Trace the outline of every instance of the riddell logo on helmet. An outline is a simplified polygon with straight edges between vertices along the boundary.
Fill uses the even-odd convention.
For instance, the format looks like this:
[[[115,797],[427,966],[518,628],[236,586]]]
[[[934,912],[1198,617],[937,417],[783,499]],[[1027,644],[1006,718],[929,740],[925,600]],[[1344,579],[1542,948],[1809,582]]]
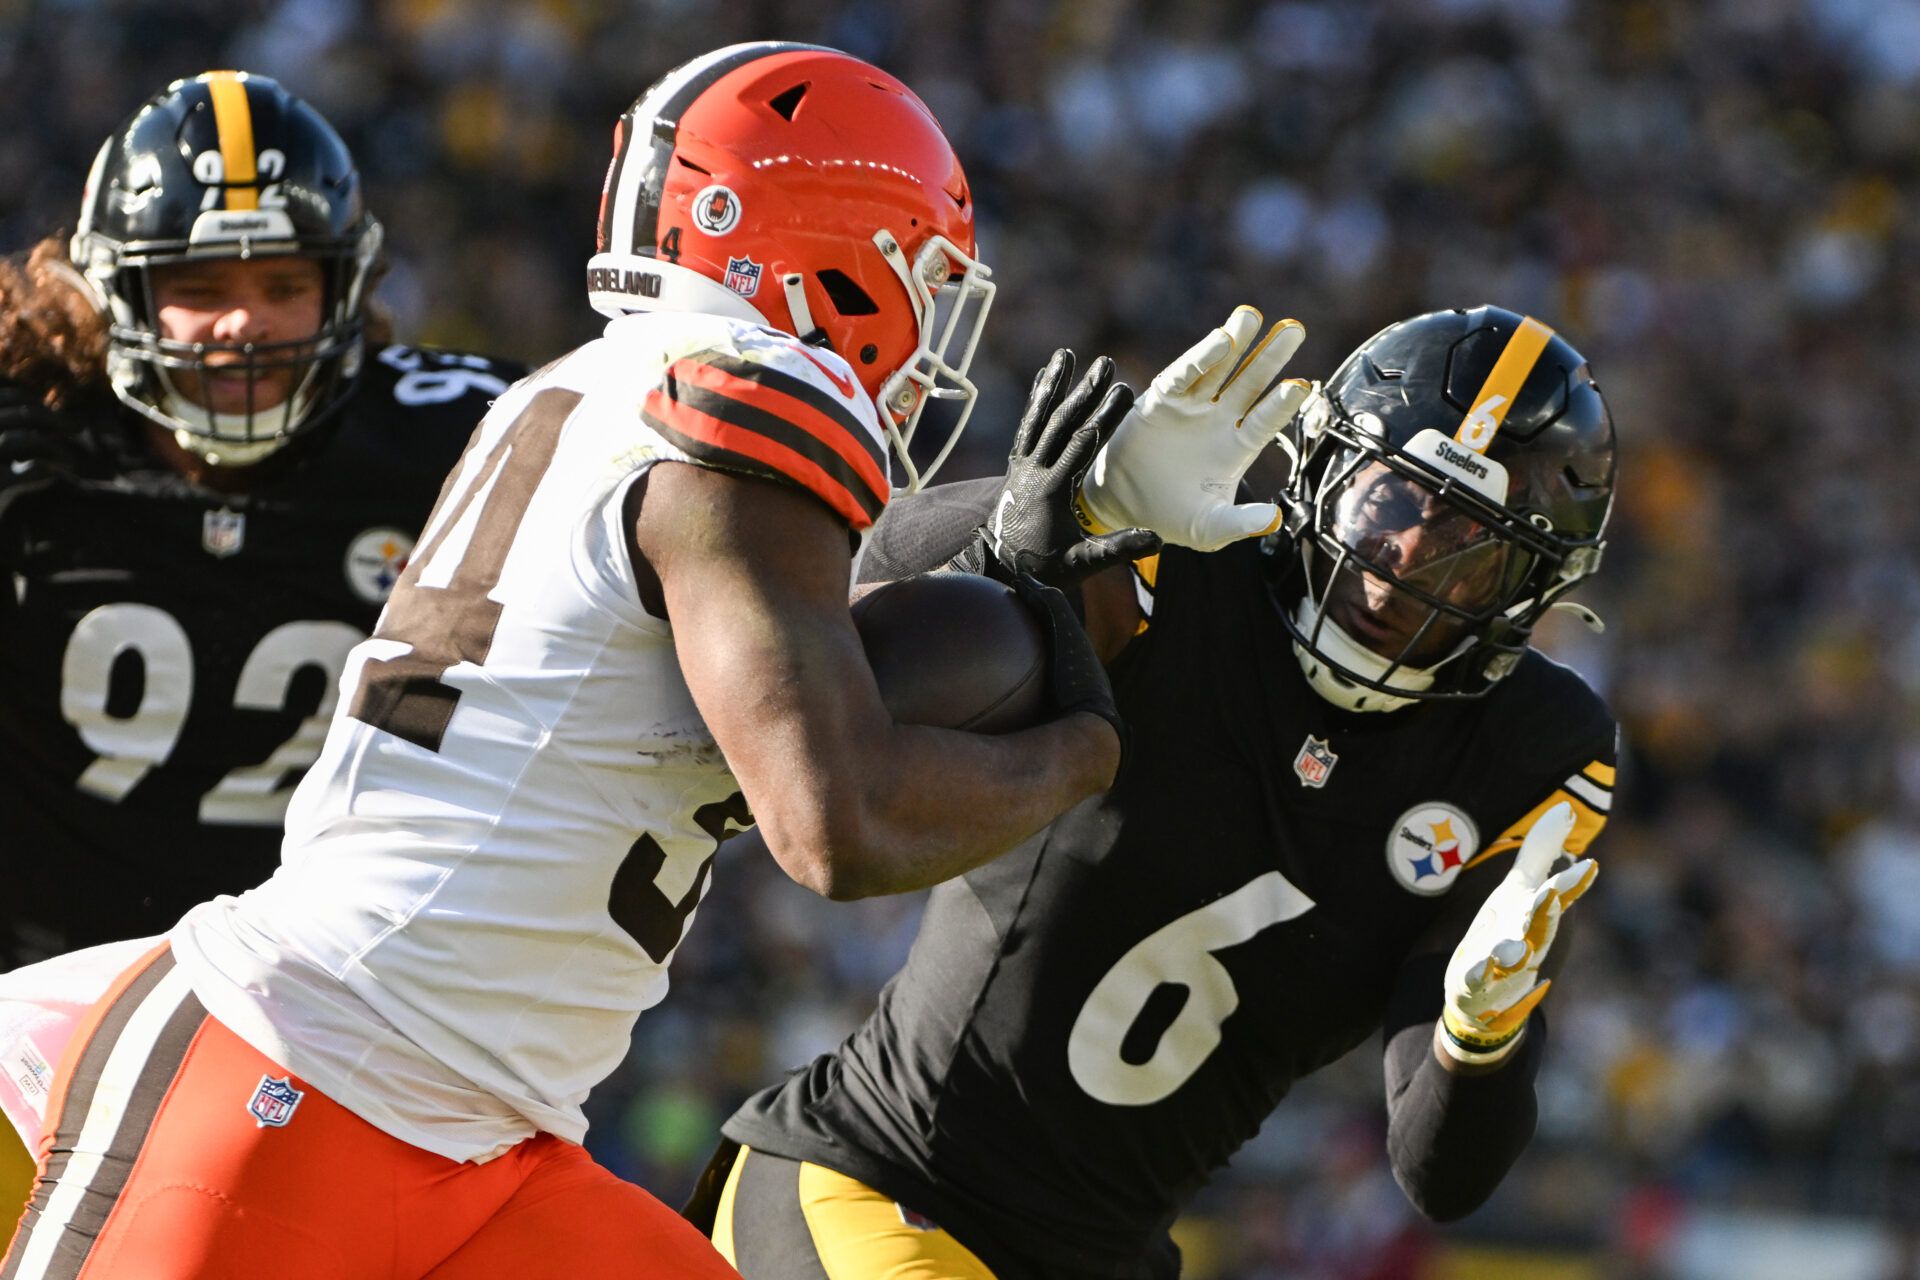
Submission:
[[[651,298],[659,298],[661,290],[661,277],[655,273],[637,270],[602,267],[590,267],[587,272],[587,286],[590,293],[612,293]]]

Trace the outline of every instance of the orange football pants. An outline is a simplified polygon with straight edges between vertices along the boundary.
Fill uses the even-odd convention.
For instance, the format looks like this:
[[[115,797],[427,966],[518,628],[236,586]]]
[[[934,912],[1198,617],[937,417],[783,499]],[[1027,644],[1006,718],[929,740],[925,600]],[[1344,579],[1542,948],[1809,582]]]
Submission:
[[[541,1133],[485,1164],[462,1163],[422,1150],[376,1129],[248,1045],[204,1012],[163,946],[127,971],[76,1032],[56,1075],[60,1095],[49,1112],[33,1200],[0,1267],[0,1280],[476,1280],[499,1277],[593,1280],[616,1277],[738,1278],[698,1231],[658,1200],[595,1164],[581,1147]]]

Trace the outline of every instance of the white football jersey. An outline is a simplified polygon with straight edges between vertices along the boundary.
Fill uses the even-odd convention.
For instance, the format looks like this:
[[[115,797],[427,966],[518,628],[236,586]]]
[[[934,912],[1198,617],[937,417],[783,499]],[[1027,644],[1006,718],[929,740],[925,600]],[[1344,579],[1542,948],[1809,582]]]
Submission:
[[[716,316],[653,313],[615,320],[601,337],[509,389],[489,413],[442,495],[373,637],[353,650],[325,748],[291,801],[281,869],[259,889],[196,907],[171,938],[206,1008],[249,1042],[385,1132],[455,1159],[486,1159],[540,1129],[578,1142],[585,1130],[580,1103],[625,1054],[636,1017],[666,995],[668,964],[702,897],[720,837],[750,821],[738,788],[681,675],[669,626],[640,606],[622,508],[630,483],[663,458],[774,478],[812,491],[864,536],[889,496],[887,446],[873,405],[842,360],[776,332]]]

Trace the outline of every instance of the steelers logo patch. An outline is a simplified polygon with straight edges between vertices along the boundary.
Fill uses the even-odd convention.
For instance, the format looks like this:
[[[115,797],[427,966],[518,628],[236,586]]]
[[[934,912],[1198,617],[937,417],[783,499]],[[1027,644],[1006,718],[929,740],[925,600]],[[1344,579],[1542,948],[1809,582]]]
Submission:
[[[1389,834],[1386,851],[1388,865],[1395,879],[1405,888],[1419,895],[1436,896],[1448,890],[1478,848],[1479,838],[1475,824],[1460,808],[1440,802],[1428,802],[1411,807],[1396,820]]]
[[[712,236],[722,236],[733,230],[740,220],[742,211],[740,199],[728,186],[715,184],[702,189],[694,198],[692,209],[693,220],[700,230]]]
[[[365,530],[352,540],[345,555],[344,570],[347,583],[356,596],[370,603],[383,604],[388,598],[414,547],[414,537],[396,528],[376,527]]]

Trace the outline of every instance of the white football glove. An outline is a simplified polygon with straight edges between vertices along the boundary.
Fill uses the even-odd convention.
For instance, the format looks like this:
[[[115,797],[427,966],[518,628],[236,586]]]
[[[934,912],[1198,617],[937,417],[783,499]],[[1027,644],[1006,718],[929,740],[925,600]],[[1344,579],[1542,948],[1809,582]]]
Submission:
[[[1281,512],[1273,503],[1234,504],[1239,482],[1255,458],[1291,420],[1311,388],[1292,379],[1268,389],[1305,338],[1305,327],[1293,319],[1279,321],[1241,363],[1262,323],[1260,311],[1245,305],[1157,376],[1096,457],[1083,484],[1076,513],[1093,535],[1134,527],[1150,530],[1168,543],[1208,551],[1277,529]]]
[[[1574,825],[1573,806],[1563,801],[1541,816],[1526,835],[1510,871],[1483,904],[1451,958],[1446,971],[1441,1047],[1462,1063],[1488,1063],[1504,1057],[1516,1046],[1528,1016],[1546,995],[1552,980],[1538,981],[1538,970],[1555,938],[1563,910],[1588,890],[1598,870],[1592,858],[1583,859],[1556,875],[1548,876]]]

